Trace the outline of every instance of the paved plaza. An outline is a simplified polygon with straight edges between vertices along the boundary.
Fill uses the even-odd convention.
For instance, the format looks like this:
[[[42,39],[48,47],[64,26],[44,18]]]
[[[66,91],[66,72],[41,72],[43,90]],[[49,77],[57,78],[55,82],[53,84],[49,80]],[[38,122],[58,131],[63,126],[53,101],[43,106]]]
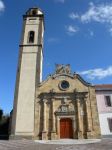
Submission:
[[[80,141],[76,140],[67,140],[51,141],[52,142],[48,141],[38,141],[22,140],[18,140],[6,141],[2,141],[1,139],[0,144],[0,150],[112,150],[112,139],[102,139],[101,141],[97,140],[83,140],[85,141],[81,140]]]

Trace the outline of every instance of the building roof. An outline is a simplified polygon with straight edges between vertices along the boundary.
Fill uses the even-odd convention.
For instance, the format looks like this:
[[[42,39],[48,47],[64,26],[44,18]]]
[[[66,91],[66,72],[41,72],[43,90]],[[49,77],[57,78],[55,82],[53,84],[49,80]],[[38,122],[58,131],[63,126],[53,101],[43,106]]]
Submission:
[[[112,84],[97,84],[99,85],[95,85],[96,92],[97,91],[103,91],[112,90]]]

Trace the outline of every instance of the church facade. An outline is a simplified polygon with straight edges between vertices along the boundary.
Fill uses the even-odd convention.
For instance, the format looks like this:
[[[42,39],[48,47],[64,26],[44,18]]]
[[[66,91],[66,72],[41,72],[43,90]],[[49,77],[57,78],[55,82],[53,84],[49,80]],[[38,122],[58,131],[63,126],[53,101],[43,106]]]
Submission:
[[[100,136],[100,132],[98,116],[96,100],[95,91],[95,87],[90,84],[86,82],[77,74],[72,74],[70,70],[70,66],[68,65],[65,66],[61,65],[57,65],[56,70],[56,71],[53,75],[49,76],[47,80],[43,81],[37,88],[36,92],[35,111],[35,130],[37,135],[35,136],[39,136],[39,139],[50,139],[71,138],[76,139],[99,138]]]
[[[63,138],[77,139],[81,139],[100,138],[100,129],[95,91],[95,87],[89,83],[83,80],[81,76],[75,73],[74,74],[71,72],[70,65],[56,65],[56,69],[54,74],[50,75],[45,81],[42,81],[42,73],[43,51],[43,45],[44,23],[44,17],[43,13],[40,9],[36,8],[30,8],[23,17],[23,27],[22,38],[20,46],[18,67],[17,72],[16,84],[14,102],[12,118],[11,129],[11,133],[10,138],[13,139],[26,138],[44,140],[65,139]]]

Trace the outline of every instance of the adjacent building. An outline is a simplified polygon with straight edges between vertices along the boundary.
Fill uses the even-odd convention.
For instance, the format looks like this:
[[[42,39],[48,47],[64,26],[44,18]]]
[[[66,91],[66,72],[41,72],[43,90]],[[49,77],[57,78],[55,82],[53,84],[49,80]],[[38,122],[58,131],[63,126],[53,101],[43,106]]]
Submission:
[[[96,94],[98,109],[100,124],[101,129],[101,133],[102,137],[112,137],[112,84],[104,84],[100,85],[97,85],[95,86],[96,90]]]

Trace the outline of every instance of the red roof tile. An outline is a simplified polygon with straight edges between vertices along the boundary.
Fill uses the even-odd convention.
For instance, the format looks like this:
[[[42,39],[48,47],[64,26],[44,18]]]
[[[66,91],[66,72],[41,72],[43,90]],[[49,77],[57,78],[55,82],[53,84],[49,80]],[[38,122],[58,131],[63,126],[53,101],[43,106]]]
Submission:
[[[95,88],[98,89],[98,88],[103,89],[112,89],[112,84],[98,84],[100,85],[95,85]]]

